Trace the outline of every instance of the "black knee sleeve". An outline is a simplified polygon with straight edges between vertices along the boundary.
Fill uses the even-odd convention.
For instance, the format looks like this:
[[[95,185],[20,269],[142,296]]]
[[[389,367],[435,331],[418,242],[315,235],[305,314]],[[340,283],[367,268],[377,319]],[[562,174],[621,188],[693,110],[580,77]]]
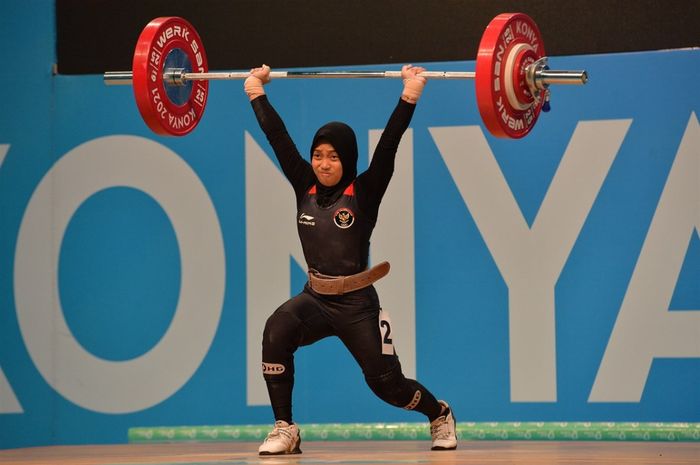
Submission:
[[[292,393],[294,382],[294,353],[298,347],[299,335],[299,320],[288,312],[276,311],[268,319],[263,334],[262,349],[262,369],[274,414],[276,420],[292,421]]]
[[[262,347],[262,368],[265,379],[274,382],[293,378],[294,372],[293,354],[298,347],[299,335],[299,320],[291,314],[284,312],[276,311],[267,320],[263,334]]]
[[[367,384],[377,396],[386,402],[397,407],[412,410],[416,408],[422,399],[425,393],[419,383],[408,379],[402,374],[400,364],[382,375],[371,377],[365,377]]]

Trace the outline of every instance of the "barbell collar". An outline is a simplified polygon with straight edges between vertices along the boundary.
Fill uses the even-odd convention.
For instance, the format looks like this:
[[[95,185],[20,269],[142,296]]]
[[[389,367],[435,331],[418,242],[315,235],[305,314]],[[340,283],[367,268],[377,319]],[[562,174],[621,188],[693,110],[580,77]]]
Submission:
[[[588,80],[588,73],[584,70],[575,71],[565,70],[550,70],[548,64],[548,57],[545,56],[540,58],[528,66],[525,70],[525,79],[528,86],[533,93],[536,94],[547,89],[549,85],[553,84],[558,85],[562,84],[565,85],[569,84],[580,85],[586,84]]]

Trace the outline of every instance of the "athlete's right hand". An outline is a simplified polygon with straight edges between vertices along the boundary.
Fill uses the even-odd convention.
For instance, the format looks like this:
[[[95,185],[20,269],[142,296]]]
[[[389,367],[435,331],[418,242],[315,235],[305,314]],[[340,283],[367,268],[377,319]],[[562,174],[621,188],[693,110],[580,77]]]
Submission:
[[[270,74],[271,68],[267,65],[263,64],[261,67],[253,68],[250,72],[251,76],[255,77],[261,80],[263,84],[267,84],[271,79]]]
[[[264,85],[270,82],[270,67],[264,64],[260,67],[251,69],[250,74],[244,82],[244,89],[246,93],[251,101],[260,96],[265,94]]]

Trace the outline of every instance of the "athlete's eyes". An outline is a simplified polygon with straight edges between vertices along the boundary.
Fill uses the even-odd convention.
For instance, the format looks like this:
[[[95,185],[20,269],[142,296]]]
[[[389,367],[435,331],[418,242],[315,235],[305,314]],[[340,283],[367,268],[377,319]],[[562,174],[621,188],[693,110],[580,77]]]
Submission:
[[[338,161],[340,156],[336,153],[331,153],[326,156],[329,160],[334,161]],[[320,160],[320,159],[324,158],[324,155],[320,152],[315,152],[312,154],[312,158],[316,160]]]

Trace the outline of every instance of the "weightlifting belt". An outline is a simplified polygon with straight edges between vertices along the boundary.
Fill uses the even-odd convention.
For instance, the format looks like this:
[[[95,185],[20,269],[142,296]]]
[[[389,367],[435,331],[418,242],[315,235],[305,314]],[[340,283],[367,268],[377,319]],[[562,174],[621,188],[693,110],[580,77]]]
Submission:
[[[319,294],[328,295],[340,295],[367,287],[388,274],[391,265],[385,261],[377,265],[362,272],[347,276],[330,276],[322,274],[313,269],[309,269],[308,275],[310,288]]]

